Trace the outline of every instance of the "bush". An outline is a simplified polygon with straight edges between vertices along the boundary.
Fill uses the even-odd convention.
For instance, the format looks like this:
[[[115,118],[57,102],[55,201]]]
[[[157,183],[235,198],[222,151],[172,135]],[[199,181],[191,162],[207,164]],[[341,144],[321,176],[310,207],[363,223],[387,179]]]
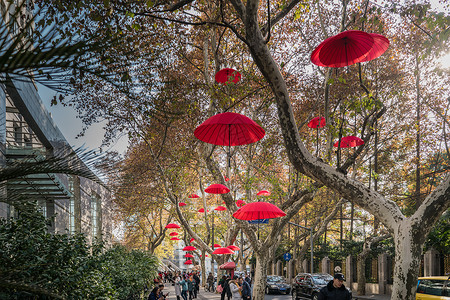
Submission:
[[[37,299],[45,299],[49,297],[73,299],[138,299],[142,296],[147,285],[156,275],[158,261],[153,255],[140,251],[129,251],[118,245],[106,250],[103,244],[88,245],[84,235],[52,234],[47,233],[48,221],[39,212],[35,207],[25,206],[20,210],[19,219],[0,219],[0,299]]]

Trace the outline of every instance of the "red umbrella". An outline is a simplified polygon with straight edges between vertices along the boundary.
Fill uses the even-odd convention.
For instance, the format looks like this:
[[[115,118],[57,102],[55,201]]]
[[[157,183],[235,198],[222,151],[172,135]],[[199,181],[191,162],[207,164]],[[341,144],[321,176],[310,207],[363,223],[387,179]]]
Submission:
[[[249,203],[238,209],[233,215],[236,219],[245,220],[251,220],[266,219],[282,217],[286,215],[283,211],[276,206],[270,203],[264,202],[252,202],[254,203]]]
[[[239,251],[240,249],[240,248],[234,245],[229,245],[231,246],[226,247],[234,251]]]
[[[227,270],[231,270],[236,268],[236,264],[232,261],[230,262],[228,262],[219,266],[219,269]]]
[[[231,249],[224,247],[220,247],[222,248],[219,248],[215,250],[214,250],[212,254],[218,254],[222,255],[227,254],[234,254],[234,253]]]
[[[176,241],[181,240],[177,237],[173,237],[169,239],[172,240],[178,240]]]
[[[213,248],[221,247],[221,245],[217,244],[212,245],[215,247]]]
[[[187,253],[183,256],[186,258],[192,258],[195,256],[191,255],[193,254]]]
[[[168,235],[170,236],[177,236],[178,234],[178,232],[173,232]]]
[[[237,207],[241,207],[246,204],[244,200],[237,200],[236,203]]]
[[[206,253],[205,256],[205,257],[209,257]]]
[[[191,238],[190,240],[190,244],[191,243],[196,240],[193,238]]]
[[[326,121],[324,117],[319,116],[312,119],[311,120],[307,125],[310,128],[321,128],[325,126],[326,125]]]
[[[180,207],[188,205],[186,203],[182,202],[180,202],[179,205]]]
[[[204,213],[205,212],[204,208],[201,208],[197,211],[200,213]],[[209,210],[206,211],[209,212]]]
[[[224,180],[227,182],[230,180],[227,176],[224,176]]]
[[[230,189],[229,189],[225,186],[221,184],[213,184],[209,186],[205,189],[206,194],[207,193],[212,194],[225,194],[230,192]]]
[[[356,30],[349,30],[328,38],[321,43],[311,54],[311,61],[315,64],[320,66],[333,67],[335,68],[348,66],[360,62],[365,61],[366,56],[372,48],[374,44],[374,38],[368,33]]]
[[[262,190],[258,192],[257,195],[258,196],[269,196],[271,193],[269,191],[265,190]]]
[[[191,194],[187,197],[190,198],[201,198],[196,194]]]
[[[364,59],[360,62],[364,62],[372,60],[379,57],[380,56],[388,49],[390,43],[388,39],[382,35],[374,33],[369,33],[372,37],[374,40],[374,42],[373,46],[370,51],[366,54]]]
[[[196,248],[192,246],[187,246],[185,247],[181,250],[186,251],[193,251],[197,249],[198,248]]]
[[[343,148],[347,148],[360,146],[364,144],[364,141],[361,139],[355,136],[346,136],[341,139],[340,147]],[[339,147],[339,141],[337,141],[334,145],[334,147]]]
[[[187,260],[183,263],[186,265],[188,265],[192,264],[192,260]]]
[[[230,82],[237,83],[241,78],[241,74],[237,71],[231,68],[225,68],[219,71],[215,74],[215,78],[216,82],[224,84],[232,83]]]
[[[213,210],[219,211],[223,211],[227,210],[226,207],[222,206],[218,206]]]
[[[170,223],[166,225],[165,228],[171,229],[176,228],[176,229],[181,228],[180,226],[174,223]]]

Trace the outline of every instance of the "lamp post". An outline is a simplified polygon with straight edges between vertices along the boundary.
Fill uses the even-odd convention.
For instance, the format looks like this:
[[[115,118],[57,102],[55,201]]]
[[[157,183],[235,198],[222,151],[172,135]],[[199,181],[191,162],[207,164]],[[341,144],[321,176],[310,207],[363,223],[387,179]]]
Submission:
[[[294,226],[296,226],[310,231],[310,239],[311,257],[311,263],[310,261],[311,266],[310,271],[311,269],[311,273],[313,273],[313,240],[313,230],[311,226],[311,228],[305,227],[301,225],[291,222],[287,222],[290,224]]]

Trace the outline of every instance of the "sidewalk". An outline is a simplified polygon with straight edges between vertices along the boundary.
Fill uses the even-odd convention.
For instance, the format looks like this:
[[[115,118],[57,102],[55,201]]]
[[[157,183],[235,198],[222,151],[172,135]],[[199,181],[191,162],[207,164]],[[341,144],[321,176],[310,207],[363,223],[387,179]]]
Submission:
[[[201,287],[196,300],[220,300],[221,297],[220,294],[213,293],[207,292]],[[171,283],[167,283],[165,284],[164,293],[170,292],[168,297],[167,300],[177,300],[174,287]]]
[[[382,294],[372,294],[370,295],[365,295],[361,296],[353,295],[353,298],[351,299],[360,300],[389,300],[391,299],[390,295]]]

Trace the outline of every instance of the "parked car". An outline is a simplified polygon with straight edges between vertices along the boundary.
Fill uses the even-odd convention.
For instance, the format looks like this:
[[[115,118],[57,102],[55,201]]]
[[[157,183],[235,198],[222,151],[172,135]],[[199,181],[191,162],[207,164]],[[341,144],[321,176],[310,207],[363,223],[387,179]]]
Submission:
[[[429,277],[419,277],[418,282],[416,294],[416,300],[433,300],[437,299],[442,300],[450,300],[450,276],[431,276]]]
[[[273,292],[277,292],[286,294],[290,294],[291,288],[289,284],[287,284],[285,278],[281,276],[269,275],[267,277],[265,293],[268,294]]]
[[[333,276],[329,274],[317,273],[309,274],[311,273],[301,273],[296,276],[292,284],[292,300],[303,299],[309,299],[318,300],[320,289],[327,285],[332,279],[333,281]],[[347,288],[351,294],[351,290],[347,287]]]

